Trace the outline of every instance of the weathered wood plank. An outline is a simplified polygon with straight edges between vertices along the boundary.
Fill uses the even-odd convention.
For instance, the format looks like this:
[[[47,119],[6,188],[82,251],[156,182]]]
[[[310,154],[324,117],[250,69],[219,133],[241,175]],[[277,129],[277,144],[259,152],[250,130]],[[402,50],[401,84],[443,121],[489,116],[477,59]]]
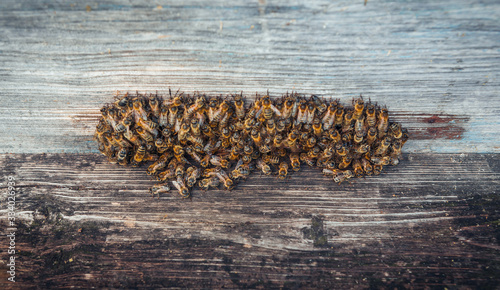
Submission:
[[[356,179],[350,184],[337,185],[313,169],[305,168],[284,182],[272,177],[253,175],[233,191],[194,191],[192,200],[182,199],[177,193],[165,194],[158,199],[148,196],[147,187],[153,184],[142,168],[127,168],[108,164],[104,158],[95,154],[1,154],[0,171],[16,178],[18,224],[19,262],[18,279],[22,285],[68,286],[76,284],[97,287],[171,286],[188,287],[344,287],[374,287],[385,285],[421,287],[432,285],[451,287],[488,287],[499,283],[496,273],[500,267],[498,240],[500,155],[460,154],[407,154],[399,166],[389,168],[379,177]]]
[[[500,139],[497,134],[500,100],[497,96],[499,89],[500,37],[499,30],[500,6],[497,1],[417,1],[369,1],[365,7],[363,1],[342,2],[318,1],[264,1],[211,1],[209,5],[195,0],[178,3],[163,3],[111,1],[104,3],[90,3],[22,1],[5,0],[0,3],[0,80],[2,106],[0,110],[0,152],[23,153],[96,153],[96,147],[90,139],[98,110],[117,91],[167,92],[169,87],[190,92],[197,90],[215,93],[245,92],[249,95],[269,89],[274,96],[293,90],[306,94],[314,93],[347,101],[361,94],[389,107],[405,125],[413,128],[418,137],[406,147],[407,152],[476,153],[500,153]],[[455,116],[428,133],[430,124],[414,123],[415,116]]]
[[[4,0],[0,2],[0,152],[0,156],[1,188],[5,191],[7,175],[17,178],[17,287],[84,287],[299,288],[390,288],[401,287],[493,288],[499,286],[499,186],[500,160],[497,154],[473,154],[469,153],[500,153],[499,120],[500,4],[495,0],[425,1],[367,1],[342,2],[320,1],[209,1],[158,2],[134,1],[85,2]],[[152,184],[143,168],[123,168],[108,164],[97,152],[92,137],[99,109],[117,90],[167,93],[169,88],[218,94],[244,91],[249,96],[267,91],[276,96],[291,90],[341,99],[344,103],[360,94],[390,108],[392,118],[408,128],[412,138],[404,147],[405,161],[376,178],[357,179],[351,184],[337,185],[308,167],[284,182],[271,177],[253,175],[233,191],[194,191],[192,200],[182,200],[175,192],[153,200],[146,191]],[[1,250],[0,287],[8,287],[5,265],[8,255]],[[6,249],[6,219],[1,219],[2,249]],[[2,195],[0,215],[7,216],[6,196]]]

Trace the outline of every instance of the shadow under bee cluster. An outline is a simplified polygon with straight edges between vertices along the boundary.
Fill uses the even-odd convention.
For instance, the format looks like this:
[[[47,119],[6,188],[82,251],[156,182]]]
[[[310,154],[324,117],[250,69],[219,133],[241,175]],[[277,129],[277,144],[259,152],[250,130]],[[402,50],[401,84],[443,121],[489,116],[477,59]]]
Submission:
[[[294,93],[272,99],[267,95],[261,96],[257,95],[251,104],[246,104],[242,95],[210,96],[200,93],[189,95],[171,93],[166,98],[156,95],[126,94],[118,97],[114,103],[105,105],[101,110],[102,115],[97,126],[95,136],[99,144],[99,150],[113,163],[135,166],[148,162],[152,162],[146,171],[160,182],[150,189],[152,195],[170,191],[169,180],[182,197],[189,197],[191,188],[197,185],[203,189],[222,187],[232,189],[238,181],[245,179],[252,171],[257,170],[267,175],[276,174],[279,179],[285,179],[291,171],[299,171],[302,164],[323,168],[323,174],[331,176],[339,184],[353,177],[380,175],[384,165],[398,165],[401,150],[408,137],[408,133],[399,123],[389,122],[388,110],[369,102],[365,103],[361,97],[352,101],[352,106],[344,106],[337,100],[325,100],[317,96],[304,97]]]

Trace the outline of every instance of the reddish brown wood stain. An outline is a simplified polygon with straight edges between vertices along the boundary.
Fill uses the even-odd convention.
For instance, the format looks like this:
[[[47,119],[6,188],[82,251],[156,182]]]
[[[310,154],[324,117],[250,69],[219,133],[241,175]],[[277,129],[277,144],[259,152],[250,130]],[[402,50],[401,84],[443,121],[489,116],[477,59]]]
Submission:
[[[411,139],[418,140],[441,139],[462,139],[463,134],[465,131],[464,124],[469,121],[469,117],[464,115],[442,114],[434,114],[432,115],[424,113],[400,112],[393,113],[395,121],[400,122],[406,127],[408,128],[409,134]]]

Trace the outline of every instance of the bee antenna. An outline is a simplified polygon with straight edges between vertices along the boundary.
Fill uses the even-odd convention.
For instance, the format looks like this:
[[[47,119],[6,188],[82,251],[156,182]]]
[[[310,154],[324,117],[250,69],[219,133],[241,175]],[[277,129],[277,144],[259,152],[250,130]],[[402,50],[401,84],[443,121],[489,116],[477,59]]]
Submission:
[[[172,98],[171,88],[169,86],[169,93],[171,100]]]

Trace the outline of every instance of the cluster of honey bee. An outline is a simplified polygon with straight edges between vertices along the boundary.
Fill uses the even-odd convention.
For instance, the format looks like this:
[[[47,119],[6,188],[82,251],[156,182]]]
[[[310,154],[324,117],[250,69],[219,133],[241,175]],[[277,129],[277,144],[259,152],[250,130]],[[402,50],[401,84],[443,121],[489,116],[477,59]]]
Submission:
[[[280,179],[285,179],[291,171],[299,171],[302,164],[323,168],[323,173],[339,184],[353,177],[380,175],[384,165],[398,165],[402,148],[408,138],[407,130],[398,123],[389,122],[388,110],[370,102],[365,103],[362,97],[352,100],[352,106],[344,106],[337,100],[326,100],[317,96],[306,97],[293,93],[284,95],[280,98],[271,99],[268,94],[263,96],[257,95],[251,104],[246,105],[242,94],[223,96],[210,96],[200,93],[187,95],[171,92],[166,98],[153,94],[145,95],[139,94],[118,96],[114,103],[105,105],[101,110],[102,115],[97,126],[95,136],[99,144],[99,150],[113,163],[135,166],[148,162],[154,162],[147,167],[147,173],[160,181],[149,190],[153,195],[168,192],[172,184],[183,197],[189,197],[191,188],[197,185],[203,189],[223,187],[229,190],[256,169],[267,175],[275,174]]]

